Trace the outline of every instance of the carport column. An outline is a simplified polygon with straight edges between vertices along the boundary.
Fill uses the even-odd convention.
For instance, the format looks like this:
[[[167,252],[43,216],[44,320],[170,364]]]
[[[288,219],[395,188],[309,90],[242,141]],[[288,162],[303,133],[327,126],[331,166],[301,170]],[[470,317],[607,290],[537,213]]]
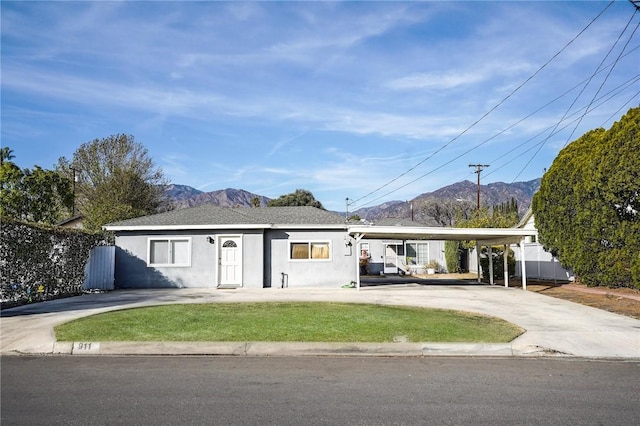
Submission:
[[[359,292],[360,288],[360,256],[358,250],[358,245],[361,239],[363,238],[364,234],[356,234],[353,236],[355,240],[355,248],[354,253],[356,253],[355,257],[356,279],[356,288]]]
[[[523,238],[520,243],[521,253],[521,267],[522,283],[522,287],[526,292],[526,270],[525,249],[525,238]]]
[[[477,263],[477,282],[480,283],[481,283],[481,273],[480,254],[480,244],[476,239],[476,243]]]
[[[503,258],[504,278],[504,284],[507,289],[508,287],[509,274],[508,267],[508,255],[509,245],[505,244],[504,247],[503,254]]]
[[[489,271],[490,285],[494,285],[494,279],[493,266],[492,251],[492,247],[490,243],[488,246],[489,266]]]

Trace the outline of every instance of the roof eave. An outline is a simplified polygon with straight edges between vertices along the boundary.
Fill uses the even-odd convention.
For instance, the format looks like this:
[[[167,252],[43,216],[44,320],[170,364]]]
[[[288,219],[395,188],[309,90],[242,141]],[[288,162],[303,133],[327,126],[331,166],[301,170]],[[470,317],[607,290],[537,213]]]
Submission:
[[[107,225],[103,226],[104,230],[117,232],[118,231],[172,231],[195,230],[231,229],[267,229],[272,227],[272,225],[266,224],[200,224],[198,225]]]

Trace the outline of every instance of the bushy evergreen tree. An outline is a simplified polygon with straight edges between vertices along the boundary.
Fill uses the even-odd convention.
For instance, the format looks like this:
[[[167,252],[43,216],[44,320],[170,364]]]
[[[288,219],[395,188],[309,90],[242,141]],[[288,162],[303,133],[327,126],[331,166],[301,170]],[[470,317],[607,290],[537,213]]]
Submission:
[[[592,130],[570,144],[561,151],[542,180],[540,189],[533,197],[533,211],[542,244],[558,258],[562,264],[573,269],[583,282],[589,285],[640,287],[640,107],[632,109],[608,130],[600,129]]]

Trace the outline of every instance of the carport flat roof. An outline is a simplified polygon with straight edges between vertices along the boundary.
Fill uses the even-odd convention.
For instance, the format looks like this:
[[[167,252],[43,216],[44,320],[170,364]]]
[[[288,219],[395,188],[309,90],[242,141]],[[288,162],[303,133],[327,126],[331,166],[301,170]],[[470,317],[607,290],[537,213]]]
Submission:
[[[537,229],[510,228],[462,228],[407,226],[352,225],[348,227],[348,233],[358,239],[390,239],[413,240],[444,240],[467,241],[475,240],[480,243],[495,244],[501,244],[518,243],[524,238],[530,236],[537,236]]]

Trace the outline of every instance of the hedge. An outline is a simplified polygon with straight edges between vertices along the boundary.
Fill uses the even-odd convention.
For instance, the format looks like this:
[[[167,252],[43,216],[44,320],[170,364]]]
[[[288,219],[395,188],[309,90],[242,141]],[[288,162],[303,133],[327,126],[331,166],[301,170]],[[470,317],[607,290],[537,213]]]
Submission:
[[[97,246],[113,245],[113,237],[105,233],[89,233],[81,230],[37,225],[21,222],[2,216],[0,231],[0,309],[36,302],[81,294],[84,280],[84,271],[91,249]]]

